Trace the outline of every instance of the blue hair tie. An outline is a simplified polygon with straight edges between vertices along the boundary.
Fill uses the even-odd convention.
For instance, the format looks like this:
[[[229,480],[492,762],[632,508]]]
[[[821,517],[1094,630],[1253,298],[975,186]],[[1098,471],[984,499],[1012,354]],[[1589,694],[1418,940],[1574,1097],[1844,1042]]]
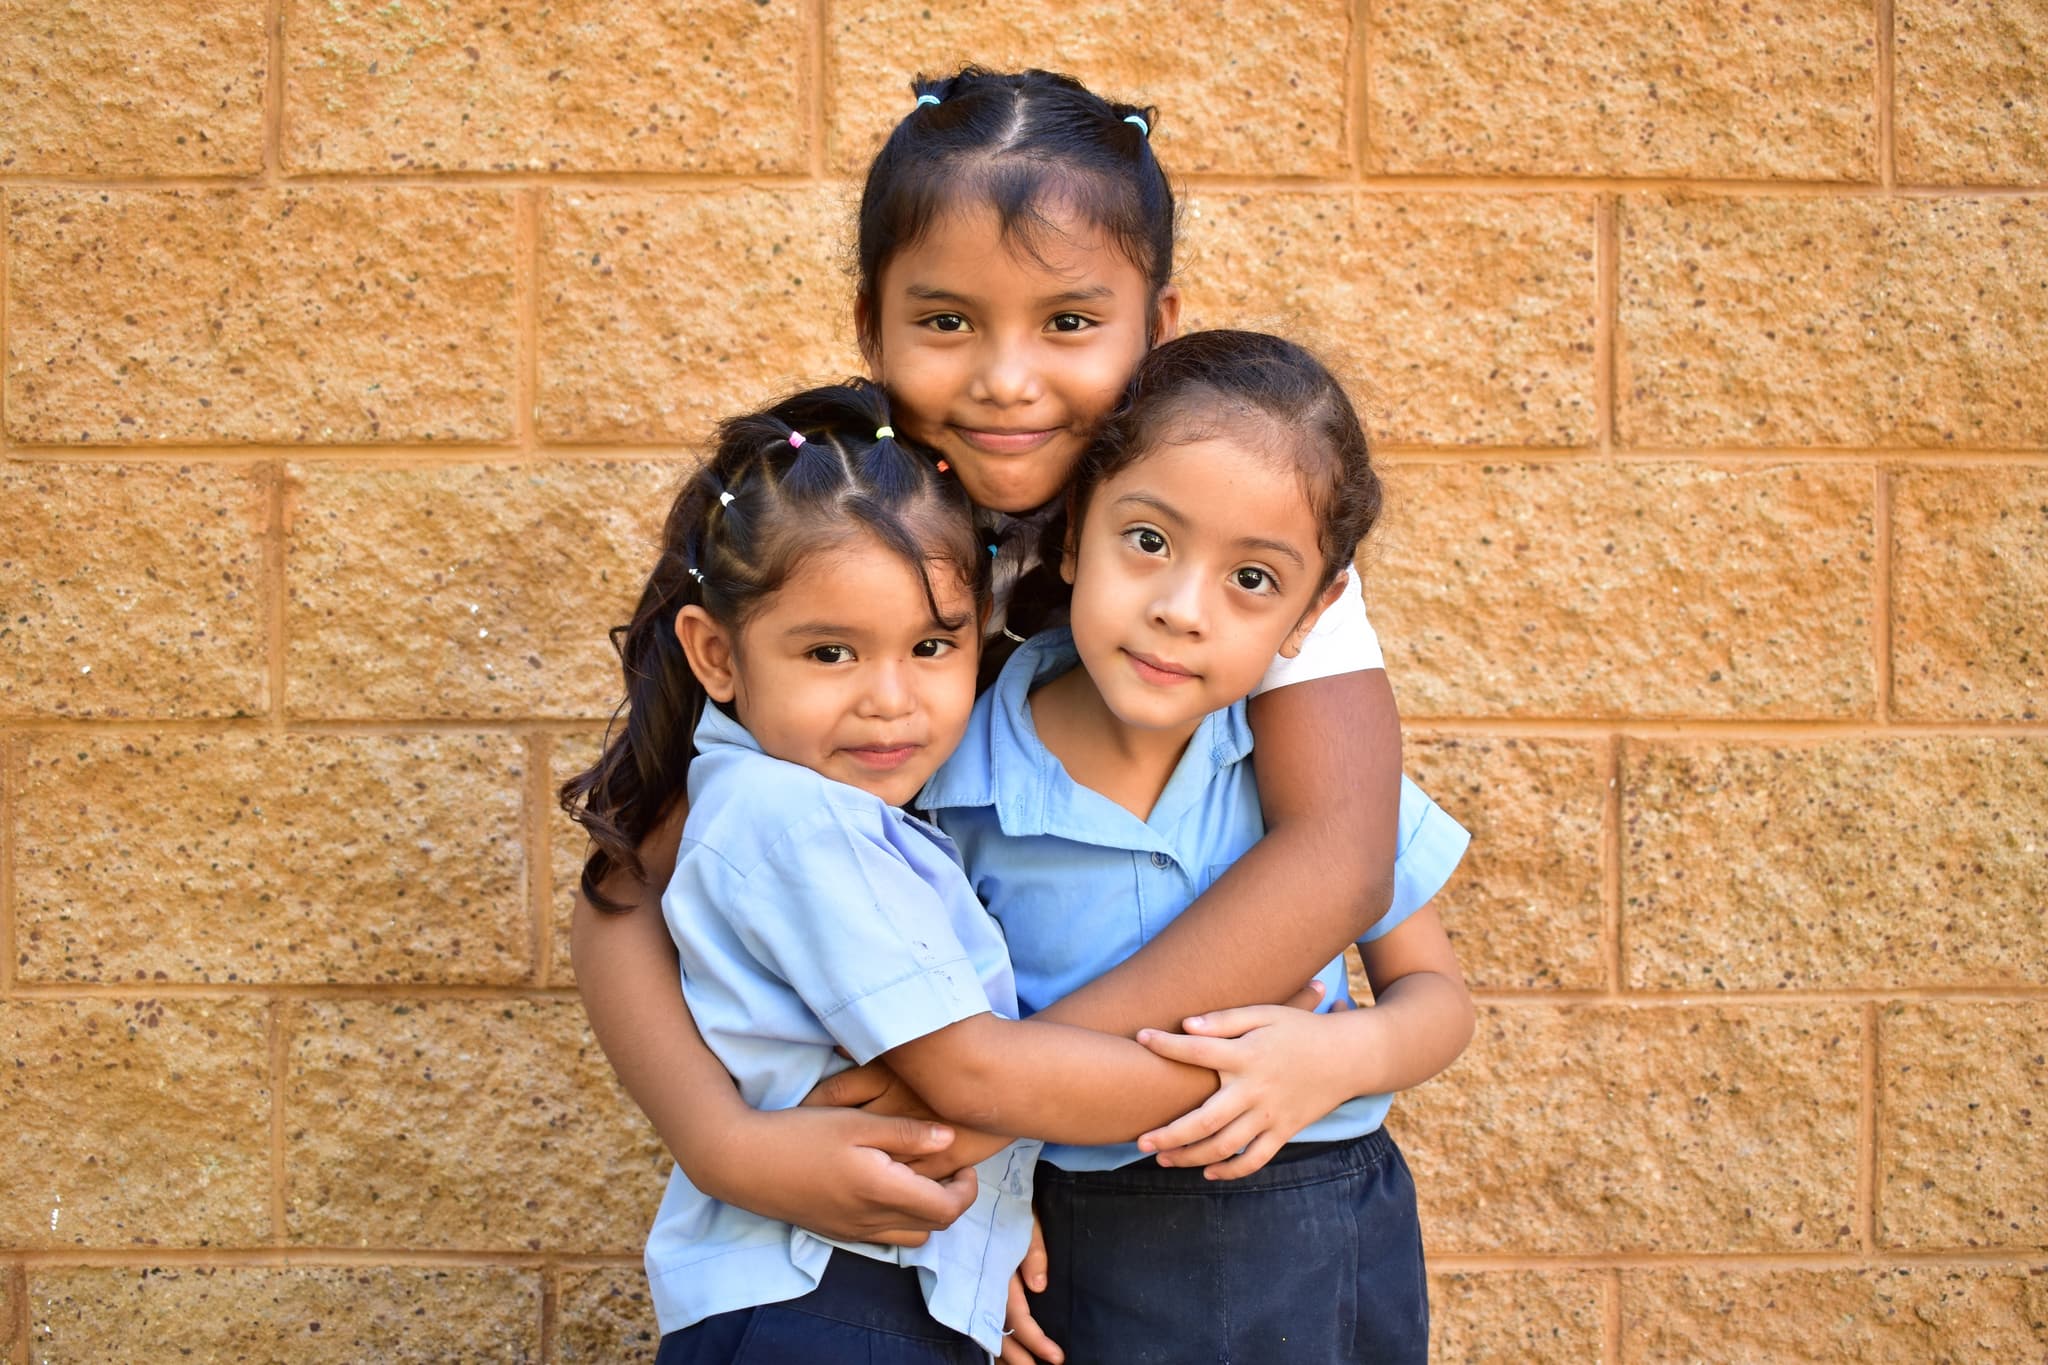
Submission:
[[[1137,126],[1145,137],[1149,140],[1149,125],[1143,117],[1135,113],[1124,117],[1123,122]]]
[[[934,106],[940,105],[941,101],[938,96],[927,93],[918,96],[912,112],[928,104]]]

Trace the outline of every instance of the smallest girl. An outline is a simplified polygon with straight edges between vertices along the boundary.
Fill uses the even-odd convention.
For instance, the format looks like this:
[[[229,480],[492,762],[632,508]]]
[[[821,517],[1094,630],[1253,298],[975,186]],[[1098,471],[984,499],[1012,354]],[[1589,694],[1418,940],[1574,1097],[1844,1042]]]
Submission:
[[[689,804],[678,861],[662,903],[697,1027],[753,1108],[789,1109],[834,1070],[885,1055],[943,1113],[1003,1132],[1085,1142],[1130,1138],[1213,1091],[1215,1075],[1156,1056],[1135,1041],[1042,1022],[1021,1023],[1002,935],[977,902],[946,836],[902,808],[956,747],[972,708],[990,570],[963,492],[924,452],[896,439],[880,386],[857,382],[803,393],[722,425],[716,452],[675,500],[660,557],[619,645],[627,692],[622,719],[594,768],[565,784],[562,801],[593,839],[582,882],[592,901],[615,866],[639,871],[637,846],[680,798]],[[662,1337],[660,1365],[749,1359],[882,1360],[908,1365],[984,1362],[1001,1351],[1009,1281],[1031,1238],[1030,1183],[1038,1141],[1005,1145],[979,1164],[975,1204],[919,1248],[832,1242],[715,1199],[673,1172],[645,1256]]]
[[[977,706],[962,745],[921,798],[935,821],[956,840],[988,912],[1001,923],[1027,1016],[1136,953],[1263,834],[1245,700],[1276,653],[1292,654],[1342,582],[1380,507],[1380,487],[1354,407],[1323,365],[1296,344],[1248,331],[1208,331],[1165,342],[1141,362],[1123,404],[1083,459],[1044,552],[1072,588],[1069,629],[1044,631],[1021,646]],[[1189,1035],[1139,1034],[1158,1053],[1217,1071],[1224,1084],[1196,1110],[1131,1144],[1046,1144],[1035,1196],[1051,1273],[1017,1332],[1042,1357],[1056,1341],[1072,1365],[1168,1365],[1199,1360],[1288,1361],[1308,1365],[1426,1359],[1427,1303],[1414,1183],[1383,1123],[1393,1091],[1419,1084],[1451,1064],[1470,1038],[1474,1014],[1454,952],[1429,900],[1464,851],[1465,833],[1411,784],[1404,784],[1399,839],[1408,882],[1359,946],[1375,1000],[1371,1008],[1327,1012],[1346,992],[1342,957],[1321,972],[1325,1013],[1259,1005],[1187,1021]]]

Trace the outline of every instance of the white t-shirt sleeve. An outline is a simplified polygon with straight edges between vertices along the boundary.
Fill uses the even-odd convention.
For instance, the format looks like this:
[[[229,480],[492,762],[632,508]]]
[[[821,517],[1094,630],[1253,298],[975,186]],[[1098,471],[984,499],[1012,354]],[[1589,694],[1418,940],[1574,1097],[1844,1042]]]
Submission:
[[[1346,673],[1384,668],[1384,659],[1377,636],[1367,616],[1356,571],[1348,573],[1343,593],[1320,617],[1295,657],[1277,656],[1252,694],[1256,695],[1288,685]]]

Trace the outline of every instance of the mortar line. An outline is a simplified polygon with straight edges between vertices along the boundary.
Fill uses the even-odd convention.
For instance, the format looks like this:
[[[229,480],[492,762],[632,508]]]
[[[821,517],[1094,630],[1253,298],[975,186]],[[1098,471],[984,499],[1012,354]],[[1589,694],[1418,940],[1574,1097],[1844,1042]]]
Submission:
[[[1614,1008],[1650,1010],[1792,1005],[1803,1007],[1858,1006],[1899,1002],[1938,1002],[1950,1004],[2038,1004],[2048,1000],[2048,985],[2020,985],[1996,987],[1968,984],[1923,983],[1903,986],[1780,988],[1750,986],[1729,989],[1656,987],[1636,987],[1617,997],[1595,988],[1550,988],[1498,987],[1476,984],[1470,988],[1475,1001],[1508,1009],[1534,1007],[1567,1009]]]
[[[269,1158],[270,1191],[269,1204],[270,1232],[273,1243],[282,1247],[287,1240],[286,1144],[284,1091],[288,1059],[287,1039],[283,1016],[288,1002],[274,998],[267,1007],[268,1061],[270,1091]]]
[[[431,1002],[484,1005],[513,1002],[544,1004],[578,1000],[574,987],[541,988],[518,982],[431,983],[427,982],[303,982],[89,981],[65,979],[18,984],[11,997],[20,1000],[68,1001],[89,999],[124,1001],[143,995],[164,1000],[230,1002]]]
[[[1876,47],[1875,85],[1878,171],[1880,187],[1889,192],[1897,188],[1894,109],[1896,85],[1896,63],[1895,40],[1896,17],[1894,0],[1876,0],[1874,15]]]
[[[1618,199],[1604,194],[1595,201],[1595,231],[1596,312],[1594,331],[1594,356],[1596,411],[1599,420],[1598,451],[1604,457],[1611,458],[1617,446],[1618,416],[1619,286]]]
[[[528,770],[524,793],[523,832],[527,848],[525,863],[531,931],[532,978],[535,985],[544,989],[551,984],[553,968],[550,923],[552,875],[551,821],[548,816],[553,737],[543,731],[526,736]]]
[[[1621,781],[1625,740],[1617,733],[1608,741],[1602,766],[1607,788],[1603,794],[1601,876],[1602,912],[1601,942],[1607,996],[1618,999],[1626,993],[1624,971],[1622,898],[1623,876],[1622,802]]]
[[[555,1359],[555,1342],[559,1309],[559,1264],[551,1259],[541,1265],[540,1340],[540,1360],[552,1363]]]
[[[1865,1004],[1863,1011],[1863,1036],[1861,1048],[1861,1091],[1858,1128],[1858,1235],[1865,1255],[1875,1260],[1878,1254],[1877,1234],[1878,1162],[1877,1152],[1879,1076],[1879,1004],[1874,1001]]]
[[[806,82],[806,112],[810,125],[809,169],[812,179],[822,182],[826,179],[835,149],[828,146],[831,68],[827,57],[830,16],[828,0],[810,0],[807,60],[809,78]]]
[[[21,786],[15,772],[16,740],[12,734],[0,731],[0,998],[12,995],[16,970],[14,868],[14,826],[16,822]]]
[[[8,455],[12,455],[12,442],[7,425],[7,393],[11,380],[9,335],[7,330],[9,279],[10,202],[6,187],[0,185],[0,440],[7,443]]]
[[[265,728],[274,733],[282,733],[286,727],[288,596],[286,534],[286,487],[289,476],[286,462],[280,458],[270,463],[264,553],[268,711]]]
[[[264,20],[268,67],[263,97],[263,142],[262,167],[258,183],[267,187],[276,185],[282,177],[285,87],[284,0],[265,0]]]
[[[6,1270],[11,1296],[14,1306],[8,1326],[13,1338],[7,1358],[16,1365],[28,1365],[31,1360],[29,1343],[30,1317],[26,1264],[18,1261],[8,1263]]]
[[[1430,1254],[1430,1270],[1439,1273],[1525,1271],[1548,1273],[1567,1271],[1646,1271],[1664,1269],[1700,1270],[1714,1273],[1867,1270],[1871,1264],[1858,1252],[1739,1252],[1682,1251],[1672,1252],[1557,1253],[1552,1255],[1505,1253]],[[1936,1268],[1981,1266],[2004,1267],[2023,1274],[2048,1264],[2048,1255],[2038,1249],[2018,1248],[1996,1249],[1958,1247],[1940,1250],[1890,1252],[1879,1258],[1878,1265]]]
[[[541,189],[521,190],[515,201],[515,273],[519,292],[516,304],[517,360],[515,387],[514,441],[521,454],[531,456],[539,445],[537,426],[540,274],[539,255]]]
[[[1874,667],[1876,718],[1880,724],[1889,724],[1892,717],[1894,681],[1893,653],[1892,516],[1892,478],[1889,470],[1880,464],[1874,475],[1873,546],[1872,582],[1873,602],[1871,633]]]
[[[1350,146],[1353,178],[1361,182],[1374,170],[1374,129],[1372,119],[1373,72],[1372,49],[1373,14],[1371,0],[1352,0],[1352,38],[1347,48],[1346,90],[1351,100],[1356,101],[1347,131]]]
[[[1602,1360],[1611,1363],[1620,1361],[1624,1324],[1621,1276],[1620,1267],[1608,1267],[1603,1277],[1603,1305]]]

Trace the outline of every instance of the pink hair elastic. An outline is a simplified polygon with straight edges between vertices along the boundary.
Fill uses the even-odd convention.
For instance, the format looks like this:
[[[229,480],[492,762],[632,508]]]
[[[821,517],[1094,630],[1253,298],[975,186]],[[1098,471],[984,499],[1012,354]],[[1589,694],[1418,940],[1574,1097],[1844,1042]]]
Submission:
[[[804,438],[801,433],[792,431],[788,438],[789,445],[793,448],[800,448],[806,443]]]

